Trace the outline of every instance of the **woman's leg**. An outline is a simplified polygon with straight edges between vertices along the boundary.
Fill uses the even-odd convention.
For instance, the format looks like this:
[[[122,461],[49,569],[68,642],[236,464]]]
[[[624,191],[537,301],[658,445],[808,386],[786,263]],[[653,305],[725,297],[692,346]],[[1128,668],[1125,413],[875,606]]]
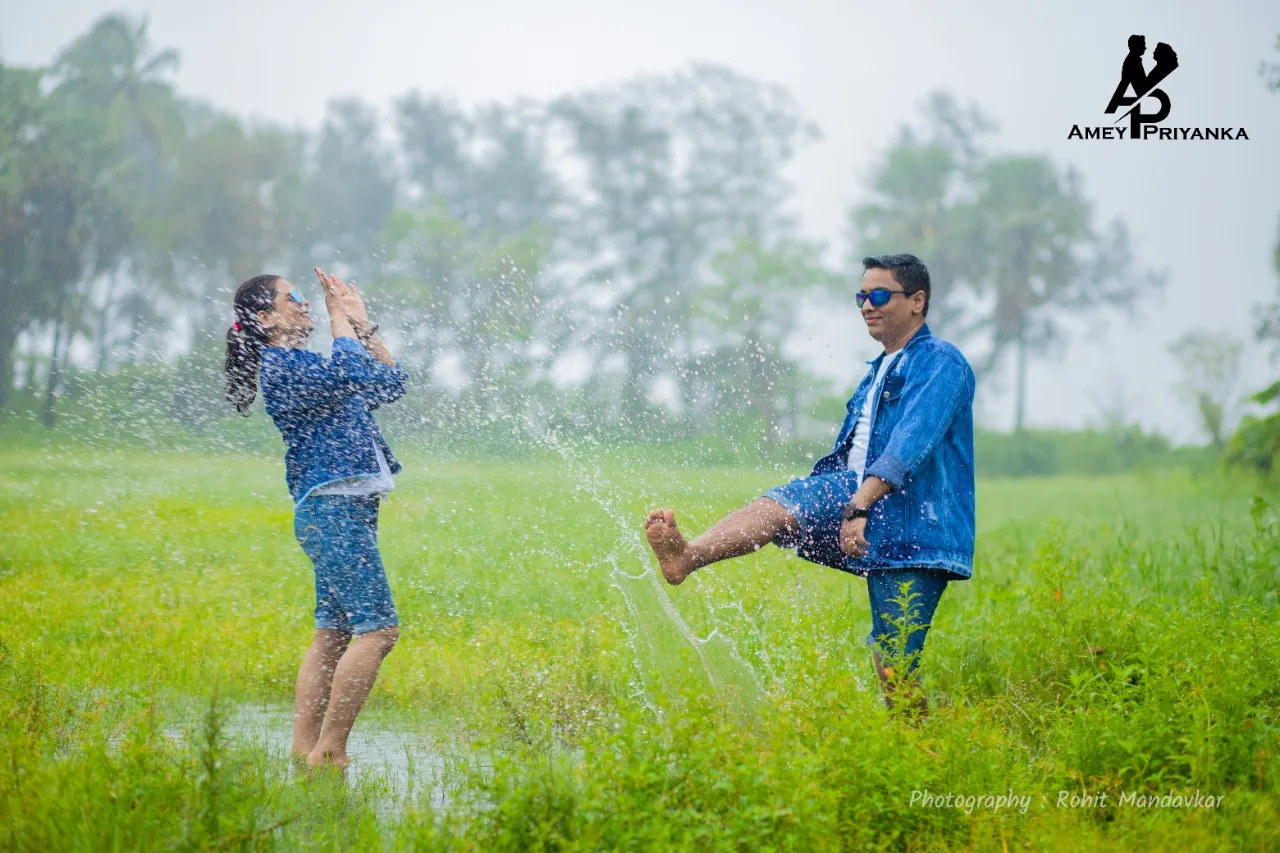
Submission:
[[[697,569],[715,562],[751,553],[772,542],[780,533],[794,533],[799,530],[794,515],[771,498],[762,497],[745,507],[727,515],[692,541],[687,541],[677,527],[673,511],[667,509],[651,511],[645,522],[647,540],[658,558],[665,579],[671,584],[679,584],[691,573]]]
[[[346,767],[348,763],[346,748],[348,738],[356,717],[363,705],[375,681],[382,661],[394,646],[398,637],[398,627],[393,626],[367,632],[356,637],[341,656],[332,677],[332,687],[324,720],[318,739],[307,758],[308,766],[313,767],[325,764]]]
[[[379,498],[366,496],[322,497],[315,513],[318,517],[313,560],[317,576],[317,624],[339,625],[354,634],[354,639],[341,651],[332,669],[323,721],[307,755],[307,765],[333,764],[342,767],[347,766],[347,740],[356,717],[365,702],[377,676],[382,661],[398,639],[398,617],[379,552],[377,538]]]
[[[300,667],[296,684],[292,752],[295,759],[305,759],[317,743],[329,701],[331,686],[336,668],[351,638],[351,633],[333,629],[317,629]]]

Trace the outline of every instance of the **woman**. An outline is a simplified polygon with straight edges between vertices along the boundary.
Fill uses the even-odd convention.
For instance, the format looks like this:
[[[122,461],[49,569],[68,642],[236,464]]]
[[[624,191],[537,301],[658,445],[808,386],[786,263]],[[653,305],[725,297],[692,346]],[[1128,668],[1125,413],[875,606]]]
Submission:
[[[379,431],[370,411],[403,396],[405,376],[378,335],[356,288],[316,268],[324,293],[334,341],[331,359],[303,348],[313,328],[308,303],[287,279],[265,274],[242,283],[234,297],[235,322],[228,332],[225,374],[227,399],[242,413],[248,413],[260,380],[265,408],[281,432],[286,446],[286,479],[295,504],[295,535],[315,567],[315,635],[299,669],[296,691],[292,751],[294,759],[310,768],[326,765],[347,767],[346,744],[352,725],[398,635],[398,617],[376,543],[379,497],[391,489],[401,468]]]

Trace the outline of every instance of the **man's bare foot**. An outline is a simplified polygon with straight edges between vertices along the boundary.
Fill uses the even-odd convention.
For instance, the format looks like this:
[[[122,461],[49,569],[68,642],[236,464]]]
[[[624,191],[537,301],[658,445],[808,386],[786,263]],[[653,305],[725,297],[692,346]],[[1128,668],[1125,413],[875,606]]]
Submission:
[[[652,510],[645,521],[646,537],[659,562],[665,580],[672,585],[679,585],[694,569],[688,557],[688,543],[678,529],[672,510]]]

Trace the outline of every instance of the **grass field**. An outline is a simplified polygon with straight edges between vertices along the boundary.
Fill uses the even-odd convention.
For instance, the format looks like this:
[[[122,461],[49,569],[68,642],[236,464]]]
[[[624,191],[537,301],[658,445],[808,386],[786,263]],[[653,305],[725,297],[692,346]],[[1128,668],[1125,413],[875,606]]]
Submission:
[[[294,540],[281,463],[275,458],[109,451],[66,444],[0,452],[0,850],[281,849],[559,850],[564,849],[1275,849],[1280,847],[1280,529],[1270,493],[1255,483],[1181,474],[980,482],[976,579],[950,587],[937,613],[922,666],[934,711],[914,724],[884,711],[863,640],[870,624],[864,583],[774,549],[705,570],[670,592],[659,584],[642,545],[643,511],[668,504],[693,532],[785,477],[776,471],[663,469],[616,452],[573,452],[540,461],[450,462],[404,454],[406,470],[382,515],[381,544],[403,629],[353,737],[354,779],[293,779],[284,752],[295,671],[311,631],[311,567]]]

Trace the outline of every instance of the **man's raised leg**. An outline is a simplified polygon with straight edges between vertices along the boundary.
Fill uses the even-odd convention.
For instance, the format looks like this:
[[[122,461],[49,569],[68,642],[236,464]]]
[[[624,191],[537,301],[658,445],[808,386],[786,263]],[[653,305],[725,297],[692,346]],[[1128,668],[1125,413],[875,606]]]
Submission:
[[[783,532],[799,532],[796,520],[789,511],[770,498],[760,498],[749,505],[726,516],[692,541],[687,541],[679,530],[672,509],[650,511],[645,523],[647,540],[658,559],[665,579],[672,585],[679,584],[693,571],[715,562],[752,553],[772,541]]]

